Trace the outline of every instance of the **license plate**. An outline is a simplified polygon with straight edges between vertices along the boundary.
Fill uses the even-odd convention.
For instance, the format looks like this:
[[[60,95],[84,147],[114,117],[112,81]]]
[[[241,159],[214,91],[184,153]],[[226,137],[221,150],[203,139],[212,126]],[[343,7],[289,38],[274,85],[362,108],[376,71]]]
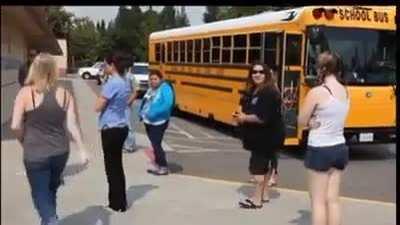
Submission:
[[[360,133],[359,137],[359,141],[362,142],[371,142],[373,141],[374,137],[373,133]]]

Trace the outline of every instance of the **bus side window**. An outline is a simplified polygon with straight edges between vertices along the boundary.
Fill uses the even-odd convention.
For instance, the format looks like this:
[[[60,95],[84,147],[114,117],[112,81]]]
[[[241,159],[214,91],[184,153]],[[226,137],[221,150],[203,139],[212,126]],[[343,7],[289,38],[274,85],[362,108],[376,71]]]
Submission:
[[[195,43],[195,58],[194,62],[196,63],[200,63],[201,61],[201,39],[196,39],[194,45]]]
[[[179,45],[180,49],[179,47],[180,51],[180,61],[181,63],[185,63],[186,61],[185,56],[186,50],[185,48],[186,46],[184,41],[180,41],[179,43],[180,47]]]
[[[264,64],[269,65],[276,65],[280,63],[278,62],[277,61],[277,57],[278,53],[277,49],[278,47],[277,45],[279,44],[277,40],[278,38],[278,34],[276,33],[265,33],[264,48]]]
[[[193,40],[188,40],[187,43],[187,63],[193,63]]]
[[[223,40],[222,57],[222,63],[231,63],[231,59],[232,41],[232,36],[223,36]]]
[[[212,63],[220,64],[220,56],[221,42],[221,38],[219,37],[212,37]]]
[[[301,63],[301,51],[302,37],[301,35],[289,34],[287,35],[286,44],[286,60],[285,65],[289,66],[292,65],[300,65]]]
[[[166,62],[165,61],[165,43],[161,43],[161,47],[160,58],[162,63]]]
[[[172,60],[172,44],[171,42],[167,42],[167,61],[169,64]]]
[[[247,35],[243,34],[239,34],[241,35],[235,35],[233,38],[233,63],[246,63],[246,55],[247,39]]]
[[[253,34],[250,34],[249,53],[248,51],[249,57],[249,64],[251,64],[255,62],[255,61],[259,61],[261,58],[261,33],[251,33]]]
[[[178,63],[179,61],[179,50],[178,41],[174,41],[173,44],[173,61],[174,63]]]
[[[205,38],[204,40],[203,38],[203,63],[209,63],[210,61],[210,40],[209,38]]]
[[[154,52],[155,60],[156,62],[160,62],[160,51],[161,51],[160,47],[160,43],[156,43],[155,45]]]

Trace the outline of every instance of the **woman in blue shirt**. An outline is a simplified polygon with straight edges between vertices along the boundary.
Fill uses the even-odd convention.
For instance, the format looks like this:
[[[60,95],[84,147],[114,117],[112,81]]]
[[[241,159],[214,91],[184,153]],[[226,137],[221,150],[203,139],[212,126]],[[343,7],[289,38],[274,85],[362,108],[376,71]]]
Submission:
[[[128,106],[128,100],[131,93],[130,85],[125,77],[126,69],[132,64],[132,60],[130,56],[121,52],[115,52],[105,59],[107,65],[104,72],[111,76],[102,88],[102,91],[96,102],[95,111],[100,113],[99,118],[99,128],[101,131],[101,136],[107,180],[109,185],[109,203],[108,207],[115,211],[126,212],[126,206],[125,177],[122,162],[122,147],[128,133],[128,123],[125,110]]]
[[[154,150],[156,168],[147,170],[150,173],[156,175],[168,175],[168,167],[165,152],[162,146],[162,141],[165,131],[167,128],[174,102],[174,93],[170,84],[163,80],[162,74],[158,71],[150,71],[149,78],[150,86],[143,98],[139,114],[145,125],[146,132]]]

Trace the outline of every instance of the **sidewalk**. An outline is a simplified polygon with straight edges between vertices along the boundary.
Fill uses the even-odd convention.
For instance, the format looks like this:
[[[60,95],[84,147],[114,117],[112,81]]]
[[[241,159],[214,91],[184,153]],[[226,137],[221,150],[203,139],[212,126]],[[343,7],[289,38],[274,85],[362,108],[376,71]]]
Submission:
[[[92,153],[92,158],[89,168],[75,175],[67,176],[65,184],[60,190],[58,197],[58,212],[61,218],[61,225],[170,225],[217,225],[221,224],[238,225],[246,224],[251,225],[265,224],[276,225],[310,225],[310,207],[307,193],[281,189],[273,190],[270,203],[266,204],[259,210],[245,210],[238,208],[237,202],[242,194],[251,191],[250,186],[246,184],[200,178],[176,174],[164,177],[151,176],[146,173],[147,159],[141,150],[132,154],[123,154],[127,189],[127,195],[129,208],[126,213],[111,213],[102,207],[106,203],[107,195],[106,179],[99,135],[96,125],[97,116],[93,111],[95,96],[88,86],[80,79],[66,79],[72,82],[85,138],[89,145]],[[2,193],[1,211],[2,215],[1,224],[8,225],[34,225],[39,224],[38,217],[33,209],[28,186],[23,170],[21,148],[15,140],[2,140],[2,159],[1,169]],[[395,205],[369,201],[361,201],[349,199],[342,199],[344,225],[396,225]],[[70,158],[67,169],[74,165],[77,159],[76,150],[73,144]],[[137,141],[140,146],[148,146],[149,142],[144,134],[137,134]]]

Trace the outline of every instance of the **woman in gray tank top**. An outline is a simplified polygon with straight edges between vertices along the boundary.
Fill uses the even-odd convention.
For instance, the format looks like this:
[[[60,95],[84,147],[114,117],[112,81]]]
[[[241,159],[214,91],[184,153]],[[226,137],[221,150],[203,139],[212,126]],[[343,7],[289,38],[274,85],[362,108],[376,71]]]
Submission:
[[[57,190],[62,182],[61,174],[66,164],[69,153],[69,140],[67,134],[67,130],[71,133],[80,150],[80,158],[84,164],[88,163],[88,156],[85,145],[83,143],[74,107],[74,100],[71,94],[65,89],[57,86],[57,74],[56,61],[50,54],[44,53],[40,53],[34,60],[29,70],[28,76],[25,82],[26,86],[21,89],[16,97],[11,126],[18,140],[22,144],[23,150],[23,160],[31,190],[32,199],[35,207],[38,212],[41,219],[41,225],[50,225],[58,224],[58,217],[56,211],[56,198]]]
[[[318,76],[320,85],[313,88],[308,92],[299,114],[298,122],[300,126],[309,127],[309,133],[307,147],[304,163],[308,171],[310,192],[312,211],[312,225],[340,225],[341,223],[339,195],[340,185],[342,174],[348,162],[348,149],[345,143],[343,131],[349,108],[349,97],[345,87],[339,82],[342,72],[342,63],[338,55],[330,52],[324,52],[318,56]]]

